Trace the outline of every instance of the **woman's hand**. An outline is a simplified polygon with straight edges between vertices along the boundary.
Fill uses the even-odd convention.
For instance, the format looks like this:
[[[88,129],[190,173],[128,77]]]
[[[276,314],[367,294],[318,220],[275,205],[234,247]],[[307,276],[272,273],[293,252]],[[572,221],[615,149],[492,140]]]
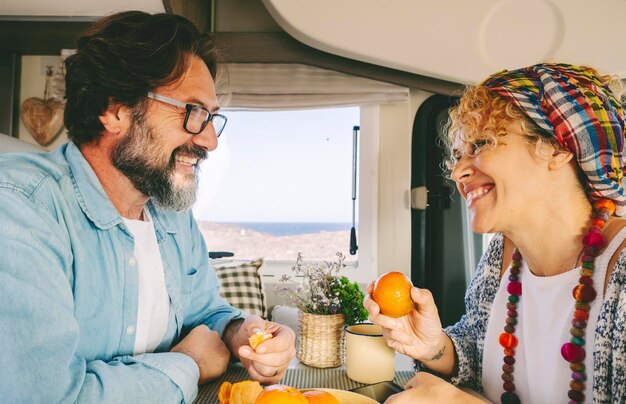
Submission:
[[[393,318],[380,314],[380,309],[378,305],[371,297],[373,290],[373,283],[367,287],[368,295],[364,302],[364,306],[369,313],[369,317],[372,322],[379,325],[383,328],[383,333],[388,345],[398,352],[421,361],[431,361],[443,352],[447,338],[443,332],[441,322],[432,295],[429,290],[412,287],[411,292],[411,298],[415,304],[414,308],[408,315],[398,318]]]
[[[429,403],[437,404],[444,403],[465,403],[469,404],[480,403],[485,403],[486,401],[459,389],[448,382],[438,377],[426,372],[418,372],[405,386],[405,391],[390,396],[385,402],[385,404],[420,403],[424,404]]]

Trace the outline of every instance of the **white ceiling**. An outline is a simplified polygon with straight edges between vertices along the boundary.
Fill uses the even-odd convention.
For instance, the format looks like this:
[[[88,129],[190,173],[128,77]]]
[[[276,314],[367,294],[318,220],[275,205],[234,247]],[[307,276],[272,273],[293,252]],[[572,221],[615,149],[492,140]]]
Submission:
[[[23,16],[42,17],[46,16],[55,17],[76,17],[101,16],[124,10],[140,10],[153,13],[165,11],[162,0],[0,0],[0,16]]]
[[[269,12],[282,28],[299,41],[318,49],[341,56],[428,76],[463,83],[476,83],[492,73],[506,68],[510,69],[547,61],[589,65],[602,71],[626,78],[626,42],[624,32],[624,20],[626,16],[626,1],[622,0],[451,0],[395,0],[391,1],[369,0],[310,0],[304,1],[282,0],[262,0]]]

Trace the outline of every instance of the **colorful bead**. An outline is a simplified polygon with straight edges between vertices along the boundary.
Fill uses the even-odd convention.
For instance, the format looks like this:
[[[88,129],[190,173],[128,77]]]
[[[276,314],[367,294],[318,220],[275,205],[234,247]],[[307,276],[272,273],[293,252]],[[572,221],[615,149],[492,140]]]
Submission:
[[[517,338],[513,335],[509,333],[502,333],[499,338],[499,342],[502,347],[507,348],[514,348],[517,346],[518,342]]]
[[[515,364],[515,360],[514,356],[508,356],[508,355],[503,358],[505,359],[503,359],[506,364],[513,365]]]
[[[518,396],[513,392],[509,392],[507,391],[501,395],[501,399],[500,399],[502,404],[520,404],[520,400]]]
[[[561,353],[564,359],[569,362],[582,362],[585,358],[586,354],[584,348],[570,342],[563,344],[561,349]]]
[[[586,320],[589,318],[589,313],[586,311],[576,309],[573,315],[575,319],[579,319]]]
[[[601,199],[599,200],[594,202],[594,210],[599,210],[603,209],[608,211],[611,215],[615,212],[616,206],[615,208],[615,204],[612,200],[608,199]]]
[[[511,295],[517,296],[521,296],[522,294],[522,284],[517,281],[513,281],[508,283],[507,288],[507,292]]]
[[[568,393],[568,397],[575,402],[580,403],[584,401],[584,395],[582,392],[573,390],[569,390]]]
[[[580,372],[584,372],[585,368],[585,366],[583,362],[574,362],[570,364],[570,370]]]
[[[510,382],[504,382],[503,385],[503,389],[508,392],[511,392],[515,390],[515,386],[514,383]]]
[[[583,391],[585,387],[585,383],[578,381],[572,380],[570,383],[570,388],[573,390],[579,391]]]
[[[605,245],[606,241],[602,231],[611,215],[615,212],[615,203],[605,198],[594,202],[594,217],[592,221],[592,226],[583,237],[583,250],[581,254],[582,266],[580,270],[579,284],[574,287],[572,294],[575,300],[575,309],[570,330],[571,340],[562,345],[561,354],[570,365],[572,372],[568,393],[569,403],[574,404],[583,402],[585,398],[584,394],[586,377],[584,362],[586,355],[584,347],[585,341],[584,336],[589,316],[590,304],[596,297],[596,292],[593,286],[594,259],[598,256]],[[513,253],[507,290],[508,295],[506,324],[504,328],[505,332],[499,336],[499,343],[504,349],[504,360],[502,379],[504,392],[501,396],[501,403],[519,404],[520,400],[516,393],[513,373],[515,360],[514,355],[518,340],[513,334],[517,323],[517,304],[522,294],[522,285],[519,279],[522,257],[521,253],[516,248]]]
[[[572,293],[575,300],[585,302],[590,302],[594,300],[596,296],[596,292],[592,285],[587,285],[579,284],[574,288]]]

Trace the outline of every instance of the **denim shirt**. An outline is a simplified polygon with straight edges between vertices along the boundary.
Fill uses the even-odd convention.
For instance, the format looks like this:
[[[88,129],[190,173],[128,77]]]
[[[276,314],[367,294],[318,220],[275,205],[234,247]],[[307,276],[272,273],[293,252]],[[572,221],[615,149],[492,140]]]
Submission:
[[[138,280],[133,238],[87,161],[72,142],[50,153],[21,153],[0,155],[0,341],[2,345],[0,359],[0,401],[37,403],[70,402],[137,402],[158,403],[191,402],[196,397],[199,369],[189,356],[167,351],[195,326],[203,324],[222,335],[229,321],[244,317],[242,312],[230,306],[220,297],[217,277],[208,260],[207,248],[191,212],[165,212],[148,202],[163,262],[166,287],[170,298],[170,317],[164,339],[155,352],[133,356],[138,304]]]

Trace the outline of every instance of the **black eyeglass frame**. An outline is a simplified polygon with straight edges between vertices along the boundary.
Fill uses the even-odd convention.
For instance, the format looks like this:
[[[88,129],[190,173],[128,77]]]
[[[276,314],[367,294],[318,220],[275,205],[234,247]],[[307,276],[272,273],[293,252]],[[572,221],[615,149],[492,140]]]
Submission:
[[[226,116],[216,113],[212,113],[207,109],[199,105],[195,104],[183,103],[165,96],[152,92],[148,92],[147,97],[151,99],[182,108],[186,109],[186,112],[183,124],[183,129],[187,132],[193,135],[200,134],[205,129],[209,122],[213,122],[213,120],[216,116],[223,119],[224,123],[220,130],[216,132],[216,137],[219,138],[225,127],[228,120]],[[208,115],[207,119],[202,123],[200,129],[196,132],[192,131],[187,128],[187,125],[191,112],[199,109],[204,110]]]

